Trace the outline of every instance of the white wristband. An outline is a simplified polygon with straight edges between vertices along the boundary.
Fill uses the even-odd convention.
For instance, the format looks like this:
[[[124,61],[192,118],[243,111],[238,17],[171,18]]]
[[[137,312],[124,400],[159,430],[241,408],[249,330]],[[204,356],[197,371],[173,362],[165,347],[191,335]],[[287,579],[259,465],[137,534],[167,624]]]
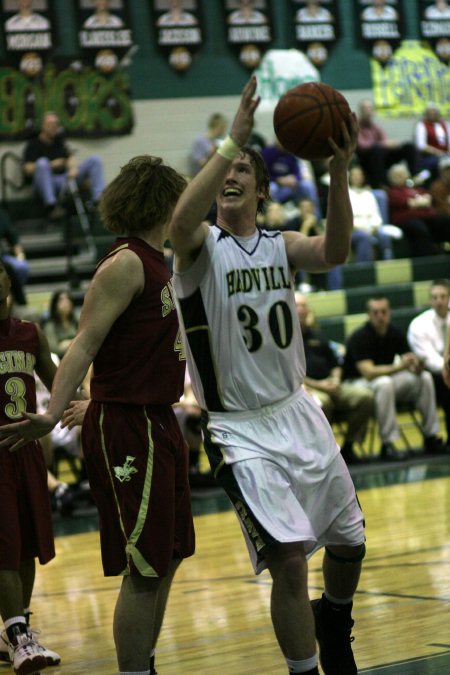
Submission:
[[[223,157],[228,160],[232,160],[239,155],[241,149],[232,138],[229,134],[220,144],[216,152]]]

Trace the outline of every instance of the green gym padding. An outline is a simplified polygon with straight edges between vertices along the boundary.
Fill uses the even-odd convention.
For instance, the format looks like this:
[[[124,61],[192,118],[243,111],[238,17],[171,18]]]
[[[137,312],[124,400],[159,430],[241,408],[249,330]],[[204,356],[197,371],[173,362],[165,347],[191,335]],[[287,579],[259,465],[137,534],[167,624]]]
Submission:
[[[431,285],[430,281],[422,281],[414,283],[414,307],[421,307],[429,304],[430,292]]]
[[[430,280],[441,278],[450,278],[450,255],[436,255],[436,256],[420,258],[415,258],[411,260],[413,267],[413,278],[415,281]]]
[[[345,289],[364,286],[371,286],[376,285],[376,278],[375,267],[373,263],[350,263],[342,268],[343,278],[343,286]]]
[[[346,298],[344,291],[331,291],[327,292],[319,292],[308,294],[308,302],[312,310],[317,318],[336,316],[342,316],[347,313]]]
[[[377,285],[411,282],[413,279],[413,272],[411,260],[407,259],[399,259],[401,260],[379,261],[375,262],[376,280]]]

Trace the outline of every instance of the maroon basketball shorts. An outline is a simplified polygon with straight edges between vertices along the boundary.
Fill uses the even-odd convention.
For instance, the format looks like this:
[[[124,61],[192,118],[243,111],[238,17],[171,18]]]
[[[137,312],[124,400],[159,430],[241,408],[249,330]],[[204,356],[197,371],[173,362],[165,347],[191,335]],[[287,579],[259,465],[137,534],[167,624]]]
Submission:
[[[19,570],[21,562],[37,557],[41,564],[45,564],[55,556],[51,511],[47,483],[47,471],[41,447],[38,442],[33,442],[12,453],[7,448],[0,448],[0,570]]]
[[[99,512],[102,560],[105,576],[134,574],[151,577],[166,576],[172,559],[188,557],[194,553],[195,541],[188,478],[188,450],[171,406],[141,406],[93,402],[89,406],[83,423],[82,443],[92,494]]]

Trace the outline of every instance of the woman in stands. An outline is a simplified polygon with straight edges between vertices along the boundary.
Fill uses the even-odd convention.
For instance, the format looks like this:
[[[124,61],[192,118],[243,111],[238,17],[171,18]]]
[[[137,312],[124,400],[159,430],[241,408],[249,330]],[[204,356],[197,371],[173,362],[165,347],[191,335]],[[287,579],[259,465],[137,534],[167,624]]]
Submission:
[[[439,213],[432,205],[432,198],[430,193],[422,187],[415,186],[408,169],[405,165],[400,163],[394,165],[389,169],[388,176],[390,187],[388,192],[391,222],[402,229],[410,244],[412,257],[432,255],[436,250],[437,244],[450,241],[450,217]]]
[[[75,312],[75,308],[73,299],[69,291],[65,290],[56,290],[53,295],[50,302],[49,313],[49,319],[44,325],[44,331],[48,340],[51,352],[62,358],[77,332],[78,322]]]
[[[377,199],[373,191],[367,183],[363,169],[359,166],[353,166],[349,171],[349,193],[352,206],[354,222],[354,228],[352,236],[352,246],[357,262],[365,262],[373,260],[373,245],[379,250],[381,259],[387,260],[393,257],[391,237],[401,238],[402,234],[401,229],[383,223],[383,219]]]

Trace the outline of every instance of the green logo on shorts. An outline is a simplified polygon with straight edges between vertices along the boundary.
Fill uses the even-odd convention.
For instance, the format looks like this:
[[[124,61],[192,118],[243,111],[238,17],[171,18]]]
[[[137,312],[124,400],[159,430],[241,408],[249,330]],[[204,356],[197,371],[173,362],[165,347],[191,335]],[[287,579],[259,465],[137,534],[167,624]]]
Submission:
[[[135,461],[135,457],[128,455],[124,464],[122,467],[120,466],[113,467],[116,478],[121,482],[123,482],[131,480],[131,474],[137,473],[137,469],[130,464]]]

